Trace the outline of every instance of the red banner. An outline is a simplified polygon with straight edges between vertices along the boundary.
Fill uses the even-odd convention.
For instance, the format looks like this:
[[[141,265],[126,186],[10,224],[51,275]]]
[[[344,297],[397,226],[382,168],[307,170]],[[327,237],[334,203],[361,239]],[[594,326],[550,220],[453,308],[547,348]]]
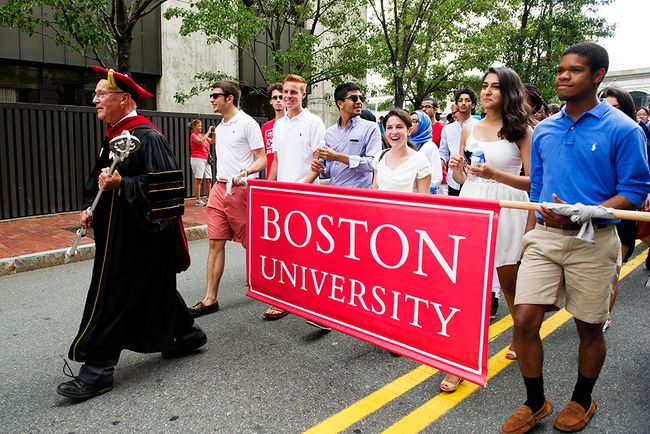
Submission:
[[[251,180],[249,184],[247,269],[249,286],[248,295],[334,329],[484,386],[487,375],[487,346],[493,265],[499,210],[498,202],[429,195]]]

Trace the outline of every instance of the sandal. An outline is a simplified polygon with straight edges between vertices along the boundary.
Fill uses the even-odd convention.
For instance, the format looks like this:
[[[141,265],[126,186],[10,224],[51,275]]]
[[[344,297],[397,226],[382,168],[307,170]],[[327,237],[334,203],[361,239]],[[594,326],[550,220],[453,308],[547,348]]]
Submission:
[[[505,355],[505,358],[508,360],[513,360],[511,361],[517,360],[517,355],[515,351],[511,348],[509,348]]]
[[[445,376],[441,382],[439,387],[441,391],[450,393],[456,391],[459,385],[462,383],[463,379],[459,377],[455,377],[458,379],[454,382],[455,381],[450,381],[449,382],[448,377],[453,376],[450,374],[445,374]]]
[[[263,315],[265,319],[270,320],[275,320],[280,319],[289,314],[289,312],[278,308],[273,306],[269,306],[267,310]]]

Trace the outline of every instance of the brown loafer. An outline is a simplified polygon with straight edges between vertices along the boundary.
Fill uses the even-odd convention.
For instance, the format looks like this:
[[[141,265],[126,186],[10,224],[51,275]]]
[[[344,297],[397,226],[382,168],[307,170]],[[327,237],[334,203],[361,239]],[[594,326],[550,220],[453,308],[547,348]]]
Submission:
[[[574,401],[569,401],[559,414],[554,425],[556,429],[565,432],[574,432],[579,431],[586,427],[596,410],[596,402],[592,399],[589,409],[585,411],[582,405]]]
[[[217,301],[212,304],[207,306],[201,301],[188,308],[189,311],[192,317],[197,317],[219,311],[219,305]]]
[[[530,407],[523,405],[504,423],[500,429],[500,433],[505,434],[523,434],[531,430],[539,421],[548,416],[553,412],[553,406],[551,402],[547,397],[541,409],[534,413],[532,411]]]

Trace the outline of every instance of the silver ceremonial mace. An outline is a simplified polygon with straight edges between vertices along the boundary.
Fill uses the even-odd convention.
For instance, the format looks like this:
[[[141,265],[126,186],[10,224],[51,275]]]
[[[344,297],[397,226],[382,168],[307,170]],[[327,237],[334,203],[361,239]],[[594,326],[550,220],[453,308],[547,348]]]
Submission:
[[[133,152],[137,151],[140,146],[140,142],[138,138],[130,134],[128,130],[124,130],[122,134],[110,140],[109,147],[113,154],[113,161],[109,169],[109,175],[115,171],[117,164],[123,161]],[[76,233],[76,238],[73,244],[65,254],[64,263],[68,263],[76,254],[80,242],[87,232],[85,228],[79,228]],[[92,217],[96,206],[104,190],[100,188],[92,204],[87,211],[89,218]]]

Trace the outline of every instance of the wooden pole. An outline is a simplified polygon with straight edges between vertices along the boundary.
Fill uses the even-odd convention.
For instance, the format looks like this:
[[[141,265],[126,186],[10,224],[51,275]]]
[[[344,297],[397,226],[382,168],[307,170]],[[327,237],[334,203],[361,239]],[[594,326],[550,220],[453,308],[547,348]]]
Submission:
[[[650,222],[650,212],[646,212],[626,210],[622,210],[612,209],[613,213],[616,218],[624,220],[630,220]],[[502,200],[499,201],[500,207],[505,208],[534,211],[539,204],[537,203]]]

